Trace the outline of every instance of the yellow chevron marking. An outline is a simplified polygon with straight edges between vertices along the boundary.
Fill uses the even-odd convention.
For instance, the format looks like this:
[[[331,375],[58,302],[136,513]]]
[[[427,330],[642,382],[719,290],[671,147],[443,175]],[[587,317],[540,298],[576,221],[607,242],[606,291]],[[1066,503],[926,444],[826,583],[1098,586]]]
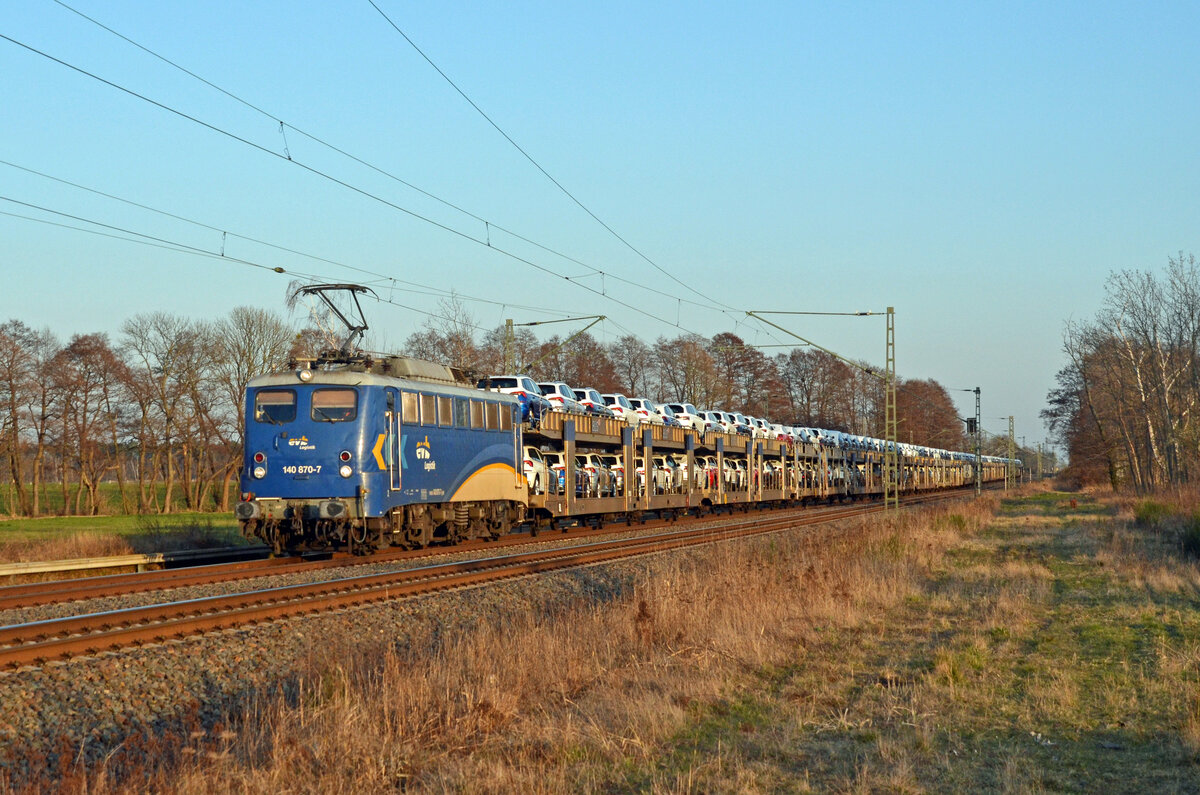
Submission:
[[[386,465],[382,453],[382,448],[386,438],[386,433],[380,433],[372,450],[372,451],[381,471],[386,469]]]

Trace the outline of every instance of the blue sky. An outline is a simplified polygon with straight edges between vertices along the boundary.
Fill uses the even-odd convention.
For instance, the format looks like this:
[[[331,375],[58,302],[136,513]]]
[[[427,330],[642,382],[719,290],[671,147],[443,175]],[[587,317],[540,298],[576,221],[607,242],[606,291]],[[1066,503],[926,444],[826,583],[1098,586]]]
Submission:
[[[745,310],[852,311],[897,308],[897,366],[904,377],[935,378],[950,388],[983,387],[985,429],[1003,432],[1009,413],[1030,444],[1045,434],[1037,414],[1059,366],[1062,322],[1095,313],[1107,273],[1122,268],[1161,268],[1172,253],[1198,250],[1200,153],[1195,143],[1200,74],[1195,64],[1196,3],[665,3],[405,3],[375,0],[394,22],[544,169],[638,251],[633,251],[575,205],[476,112],[368,2],[67,2],[75,9],[266,111],[262,115],[161,62],[51,0],[10,0],[0,5],[0,33],[250,142],[244,144],[0,39],[0,159],[214,227],[207,229],[121,204],[0,163],[0,212],[85,226],[13,200],[228,256],[222,261],[0,215],[0,315],[69,334],[116,330],[135,312],[163,310],[203,319],[244,303],[282,310],[288,275],[233,262],[232,257],[337,281],[364,281],[397,304],[437,313],[437,296],[383,279],[407,280],[500,303],[466,302],[480,326],[605,313],[600,338],[735,331],[756,344],[779,341],[743,315]],[[781,319],[798,333],[851,357],[883,361],[883,319]],[[398,345],[430,317],[392,304],[366,305],[377,343]],[[464,214],[307,139],[300,129],[471,213]],[[233,237],[250,236],[329,261],[313,260]],[[590,267],[566,260],[496,230],[501,226]],[[703,299],[656,269],[637,252],[700,293]],[[533,261],[550,274],[497,252],[499,248]],[[624,285],[617,277],[640,282],[667,296]]]

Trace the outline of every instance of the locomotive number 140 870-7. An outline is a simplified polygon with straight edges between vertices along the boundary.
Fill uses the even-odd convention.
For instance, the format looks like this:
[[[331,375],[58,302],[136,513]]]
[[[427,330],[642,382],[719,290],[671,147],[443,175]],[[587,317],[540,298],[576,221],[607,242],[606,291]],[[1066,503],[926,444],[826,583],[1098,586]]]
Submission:
[[[283,466],[281,469],[284,474],[319,474],[321,470],[321,465],[292,465],[290,466]]]

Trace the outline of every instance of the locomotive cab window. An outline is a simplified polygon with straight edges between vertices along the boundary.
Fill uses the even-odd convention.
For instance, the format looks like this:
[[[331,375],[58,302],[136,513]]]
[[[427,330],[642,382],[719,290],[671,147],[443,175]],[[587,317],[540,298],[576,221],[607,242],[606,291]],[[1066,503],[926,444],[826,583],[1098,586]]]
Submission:
[[[297,410],[297,400],[295,391],[290,389],[280,390],[261,390],[256,394],[254,415],[256,422],[279,424],[295,421]]]
[[[313,391],[312,396],[311,416],[314,421],[336,422],[349,421],[355,419],[357,414],[357,392],[353,389],[318,389]]]
[[[484,413],[484,404],[476,400],[471,400],[471,427],[482,430],[485,426]]]

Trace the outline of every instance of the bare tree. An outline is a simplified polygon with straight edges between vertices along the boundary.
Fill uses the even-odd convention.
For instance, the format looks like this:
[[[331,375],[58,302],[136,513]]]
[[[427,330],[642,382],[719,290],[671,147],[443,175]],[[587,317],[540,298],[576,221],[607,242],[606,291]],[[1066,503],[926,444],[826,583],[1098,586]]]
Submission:
[[[171,511],[177,478],[179,447],[184,435],[188,396],[198,377],[197,368],[205,358],[197,348],[202,335],[192,322],[166,313],[137,314],[122,325],[123,350],[131,362],[135,381],[148,392],[149,419],[157,419],[158,435],[155,463],[163,469],[165,483],[162,510]],[[150,486],[155,485],[154,474]]]
[[[118,384],[122,379],[124,367],[112,350],[105,335],[93,334],[74,336],[57,360],[61,369],[60,378],[72,398],[64,404],[64,416],[73,441],[74,465],[80,486],[76,493],[74,513],[95,515],[101,512],[102,504],[99,494],[99,486],[106,471],[115,467],[118,471],[120,494],[124,498],[124,485],[116,459],[119,453],[117,407],[113,400]],[[87,501],[85,508],[83,501],[85,493]]]
[[[280,315],[261,309],[250,307],[236,307],[212,328],[210,345],[213,353],[213,379],[222,398],[208,413],[212,415],[214,432],[228,452],[217,467],[223,478],[220,501],[221,510],[228,510],[231,486],[241,460],[240,451],[244,438],[245,418],[244,397],[248,382],[255,376],[283,368],[288,360],[295,337],[293,329]]]
[[[515,374],[509,371],[515,367],[519,373],[522,367],[536,358],[539,344],[535,334],[529,328],[514,328],[511,340],[508,339],[507,326],[501,325],[487,332],[477,350],[475,368],[480,374],[489,375]],[[506,356],[511,360],[511,364],[506,360]]]
[[[291,346],[295,338],[295,331],[281,316],[263,309],[242,306],[235,308],[213,328],[212,339],[214,375],[221,391],[228,411],[236,418],[237,439],[240,445],[245,424],[244,394],[249,380],[255,376],[283,368],[288,360]]]
[[[700,405],[707,405],[714,391],[715,364],[706,347],[707,340],[697,335],[688,334],[669,340],[661,336],[654,347],[654,358],[658,374],[658,393],[666,402],[690,402]]]
[[[653,366],[652,350],[640,339],[633,335],[625,335],[608,346],[608,356],[613,363],[617,384],[617,391],[630,396],[643,395],[651,390],[650,377]]]
[[[34,347],[35,332],[22,322],[14,319],[0,325],[0,413],[3,417],[6,455],[19,510],[23,514],[29,514],[32,506],[26,487],[24,460],[25,451],[23,438],[25,429],[23,410],[33,390],[35,361],[32,351]]]
[[[433,314],[432,325],[423,331],[412,334],[406,342],[405,351],[408,355],[446,364],[467,371],[474,371],[479,356],[474,339],[476,323],[460,298],[452,293],[450,297],[439,300],[439,311]]]
[[[1105,304],[1092,322],[1068,322],[1063,345],[1071,364],[1058,375],[1058,386],[1050,393],[1051,409],[1044,415],[1072,451],[1072,467],[1082,478],[1104,468],[1114,489],[1125,482],[1140,492],[1187,480],[1200,464],[1200,425],[1195,418],[1200,389],[1200,276],[1194,257],[1182,254],[1169,260],[1165,277],[1148,271],[1125,270],[1111,274],[1105,285]]]
[[[25,410],[34,442],[34,456],[32,470],[32,516],[39,516],[46,500],[45,489],[45,462],[52,424],[62,407],[59,393],[53,388],[55,363],[61,347],[57,339],[47,328],[33,336],[29,344],[33,374],[28,392]]]

